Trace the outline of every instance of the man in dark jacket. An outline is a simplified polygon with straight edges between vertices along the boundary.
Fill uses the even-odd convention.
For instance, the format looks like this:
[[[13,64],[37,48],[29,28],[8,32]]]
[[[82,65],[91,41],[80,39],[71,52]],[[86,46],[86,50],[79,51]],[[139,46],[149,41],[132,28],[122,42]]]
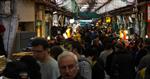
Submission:
[[[146,55],[141,58],[143,59],[141,59],[139,64],[137,68],[137,71],[139,71],[144,68],[150,65],[150,39],[148,38],[149,39],[145,39],[144,44],[145,50],[146,48],[147,54]]]

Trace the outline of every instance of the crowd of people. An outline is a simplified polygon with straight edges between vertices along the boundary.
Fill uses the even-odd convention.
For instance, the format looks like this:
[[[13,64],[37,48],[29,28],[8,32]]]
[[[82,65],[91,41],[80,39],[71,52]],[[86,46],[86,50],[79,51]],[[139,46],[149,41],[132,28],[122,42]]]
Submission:
[[[62,35],[59,35],[56,39],[52,39],[49,41],[43,38],[36,38],[32,40],[31,44],[32,48],[31,51],[33,54],[33,56],[25,56],[20,59],[20,60],[7,63],[6,67],[3,72],[2,75],[3,76],[14,79],[150,79],[150,60],[149,62],[150,56],[150,39],[144,39],[137,37],[131,40],[124,40],[114,36],[112,32],[104,31],[95,29],[91,28],[93,29],[80,29],[79,33],[81,38],[80,40],[72,38],[64,39]]]

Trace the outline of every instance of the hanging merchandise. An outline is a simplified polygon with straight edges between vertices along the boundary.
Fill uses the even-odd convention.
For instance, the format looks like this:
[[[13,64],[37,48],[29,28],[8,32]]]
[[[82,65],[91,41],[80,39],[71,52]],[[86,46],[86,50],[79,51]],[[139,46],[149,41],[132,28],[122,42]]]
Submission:
[[[64,16],[62,15],[60,15],[58,19],[59,23],[59,25],[63,27],[64,23]]]
[[[114,22],[112,24],[112,28],[117,34],[119,30],[117,23],[115,22]]]
[[[117,25],[120,25],[120,19],[118,15],[117,18]]]
[[[64,20],[65,16],[61,15],[59,22],[60,26],[63,27],[64,26],[64,22],[65,18]]]
[[[125,20],[125,16],[122,16],[123,24],[126,29],[127,25],[127,24]]]
[[[64,0],[55,0],[56,4],[60,6],[64,3]]]
[[[125,16],[125,20],[127,29],[129,29],[129,22],[130,24],[128,16]]]
[[[134,26],[135,30],[135,33],[139,35],[140,34],[139,31],[140,30],[139,27],[138,17],[136,17],[135,20],[135,28]]]
[[[112,17],[112,28],[115,32],[116,31],[117,34],[119,30],[117,23],[117,17]]]
[[[144,18],[143,14],[144,16],[144,13],[141,13],[141,17],[140,15],[141,19],[140,25],[141,31],[141,37],[143,37],[144,38],[146,33],[145,28],[146,30],[146,21],[145,23],[143,16]]]
[[[49,36],[49,35],[50,31],[49,33],[50,29],[50,15],[51,14],[47,13],[45,15],[45,35],[46,37]]]
[[[125,16],[125,20],[127,24],[129,23],[129,19],[128,16]]]
[[[123,19],[122,21],[122,16],[117,16],[118,21],[117,22],[117,23],[120,29],[121,27],[122,29]]]
[[[58,16],[59,15],[55,14],[53,16],[53,26],[58,26]]]
[[[133,18],[137,18],[135,14],[132,14],[131,17]]]
[[[123,16],[119,16],[120,21],[118,22],[120,22],[119,27],[120,28],[124,28],[123,23]]]
[[[123,17],[124,16],[120,16],[120,21],[122,25],[124,24]]]
[[[69,24],[69,18],[67,17],[65,17],[65,21],[64,25],[66,28]]]
[[[129,22],[132,23],[133,23],[133,21],[131,17],[132,16],[127,17],[129,18]]]

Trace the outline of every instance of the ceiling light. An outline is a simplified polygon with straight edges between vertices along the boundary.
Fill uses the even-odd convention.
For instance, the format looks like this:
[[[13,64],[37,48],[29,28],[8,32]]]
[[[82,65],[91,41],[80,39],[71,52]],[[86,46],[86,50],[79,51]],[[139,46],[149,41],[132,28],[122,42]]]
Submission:
[[[87,3],[85,6],[84,4],[82,8],[88,8],[89,6]]]
[[[56,14],[57,12],[58,11],[54,11],[53,14]]]

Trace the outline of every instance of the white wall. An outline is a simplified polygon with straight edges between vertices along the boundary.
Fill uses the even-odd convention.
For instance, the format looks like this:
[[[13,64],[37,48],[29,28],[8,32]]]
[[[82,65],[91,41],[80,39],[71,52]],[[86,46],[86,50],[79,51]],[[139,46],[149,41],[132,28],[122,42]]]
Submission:
[[[19,18],[19,22],[31,22],[35,21],[35,10],[34,6],[35,6],[34,0],[17,0],[17,14]]]

